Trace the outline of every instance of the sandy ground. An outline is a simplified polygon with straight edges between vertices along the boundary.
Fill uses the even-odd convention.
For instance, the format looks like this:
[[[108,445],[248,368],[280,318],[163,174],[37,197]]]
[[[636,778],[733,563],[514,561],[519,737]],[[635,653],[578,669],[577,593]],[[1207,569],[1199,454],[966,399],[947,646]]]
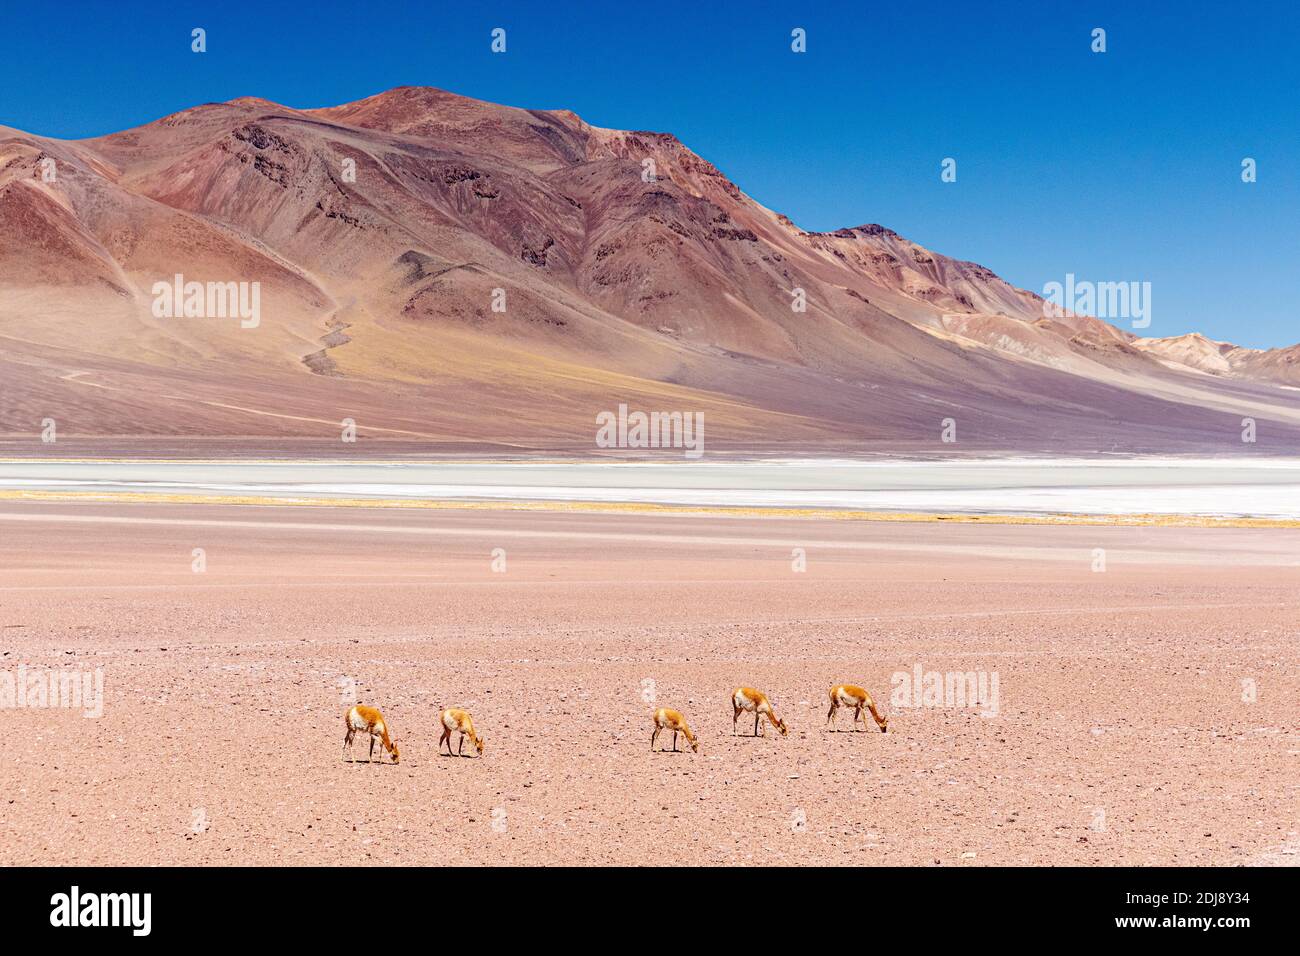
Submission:
[[[173,505],[4,502],[0,507],[0,673],[48,667],[103,674],[103,716],[50,708],[9,712],[0,756],[0,864],[436,864],[449,863],[1202,864],[1300,863],[1300,746],[1299,533],[1292,530],[881,524],[840,521]],[[906,707],[890,702],[891,674],[979,670],[998,677],[998,707]],[[352,685],[387,715],[403,754],[401,765],[342,762],[342,714]],[[827,687],[843,680],[867,685],[891,717],[890,733],[826,731]],[[732,736],[729,690],[742,682],[767,690],[792,731],[787,738]],[[483,760],[437,755],[436,712],[446,704],[469,707],[487,740]],[[651,754],[648,698],[683,710],[700,736],[702,754]],[[807,571],[792,570],[792,548],[806,550]],[[193,548],[205,549],[206,572],[193,572]],[[492,571],[493,548],[505,549],[506,571]]]

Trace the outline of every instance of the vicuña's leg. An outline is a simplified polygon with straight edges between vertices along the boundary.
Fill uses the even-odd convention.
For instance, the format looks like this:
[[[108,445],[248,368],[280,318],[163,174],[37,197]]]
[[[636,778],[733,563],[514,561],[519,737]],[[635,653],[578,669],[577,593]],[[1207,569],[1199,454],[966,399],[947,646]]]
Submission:
[[[371,734],[370,741],[370,746],[369,753],[368,762],[373,762],[373,755],[375,743],[375,737]]]
[[[661,728],[657,724],[652,732],[651,745],[651,749],[653,753],[655,744]]]
[[[673,751],[678,753],[678,731],[674,730],[673,733]]]
[[[860,719],[865,727],[865,717],[862,712],[862,705],[860,704],[855,707],[854,724],[854,730],[857,731],[857,723]]]
[[[829,711],[828,710],[827,722],[833,726],[834,724],[834,718],[838,708],[838,704],[833,698],[831,704]]]
[[[737,733],[736,727],[738,719],[742,711],[733,704],[733,735]]]
[[[463,756],[463,746],[465,735],[462,731],[460,734],[458,746],[457,751],[457,756]]]
[[[759,736],[760,719],[760,715],[756,708],[755,712],[754,729],[754,736]]]

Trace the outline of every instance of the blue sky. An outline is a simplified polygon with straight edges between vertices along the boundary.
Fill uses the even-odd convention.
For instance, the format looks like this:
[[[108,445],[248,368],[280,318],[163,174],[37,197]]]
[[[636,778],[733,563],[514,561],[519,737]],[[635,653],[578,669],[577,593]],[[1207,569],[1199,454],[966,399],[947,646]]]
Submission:
[[[124,129],[201,102],[254,94],[297,107],[334,105],[404,84],[429,85],[516,106],[572,109],[597,126],[672,131],[760,201],[813,230],[880,222],[937,251],[981,263],[1035,292],[1073,272],[1079,280],[1151,282],[1151,336],[1193,331],[1259,348],[1300,342],[1295,284],[1300,276],[1300,6],[1295,0],[1147,2],[773,2],[734,0],[566,3],[314,2],[298,13],[274,3],[62,3],[56,6],[1,0],[0,123],[48,136],[83,137]],[[190,29],[207,29],[208,53],[190,53]],[[507,29],[507,53],[490,53],[490,30]],[[807,30],[808,53],[791,53],[790,30]],[[1242,158],[1258,161],[1258,183],[1241,183]],[[1090,52],[1092,28],[1107,29],[1107,53]],[[957,182],[940,182],[943,158],[957,159]]]

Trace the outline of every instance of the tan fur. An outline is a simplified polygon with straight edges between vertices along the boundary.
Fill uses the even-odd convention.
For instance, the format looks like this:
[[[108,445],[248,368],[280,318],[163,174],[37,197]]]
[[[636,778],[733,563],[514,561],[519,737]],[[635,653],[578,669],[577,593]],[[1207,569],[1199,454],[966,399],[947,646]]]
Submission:
[[[385,720],[378,709],[362,705],[355,705],[345,712],[346,733],[344,743],[344,756],[345,760],[352,745],[355,734],[359,731],[367,732],[370,736],[370,749],[369,760],[373,761],[373,751],[376,738],[380,739],[384,750],[390,753],[395,764],[400,762],[400,755],[398,747],[390,738]]]
[[[466,710],[455,708],[449,708],[440,711],[439,720],[443,728],[443,732],[439,742],[439,749],[444,742],[447,744],[448,754],[451,755],[450,737],[453,732],[459,732],[460,736],[457,750],[457,755],[462,755],[464,739],[468,736],[480,757],[484,751],[484,739],[476,734],[471,716]]]
[[[766,716],[768,720],[783,736],[789,733],[784,721],[776,716],[773,706],[765,693],[749,687],[738,687],[732,693],[733,713],[733,736],[736,732],[736,722],[742,712],[753,712],[755,716],[754,736],[763,736],[759,717]]]
[[[865,689],[856,685],[843,684],[832,687],[829,692],[831,704],[827,719],[833,727],[838,708],[842,706],[850,706],[854,708],[854,729],[860,717],[865,727],[866,719],[862,712],[865,707],[871,714],[882,733],[887,732],[888,718],[881,715],[877,709],[871,696]]]
[[[699,747],[697,739],[689,727],[683,715],[678,711],[667,708],[660,708],[655,711],[653,717],[654,731],[652,732],[651,747],[653,752],[657,737],[663,730],[671,730],[673,734],[673,751],[677,752],[677,738],[679,733],[683,735],[691,746],[693,752],[699,753]]]

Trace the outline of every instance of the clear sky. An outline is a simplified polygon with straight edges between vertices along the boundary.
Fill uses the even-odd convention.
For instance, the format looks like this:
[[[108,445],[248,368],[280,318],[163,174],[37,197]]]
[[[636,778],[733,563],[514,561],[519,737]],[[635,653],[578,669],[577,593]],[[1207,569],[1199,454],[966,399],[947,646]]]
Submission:
[[[140,124],[198,103],[254,94],[298,108],[338,104],[400,85],[428,85],[514,106],[572,109],[593,125],[673,132],[757,199],[812,230],[879,222],[939,252],[976,261],[1034,292],[1072,272],[1079,280],[1151,282],[1151,336],[1196,331],[1256,348],[1300,342],[1300,2],[1293,0],[1070,2],[1055,0],[899,3],[869,0],[790,3],[741,0],[554,2],[239,2],[0,2],[0,124],[58,137],[90,137]],[[190,53],[191,28],[207,29],[208,52]],[[940,164],[947,156],[957,160],[957,182],[941,183]],[[506,28],[507,53],[489,51],[492,28]],[[1240,181],[1245,156],[1257,160],[1258,182]],[[793,28],[807,30],[807,53],[790,50]],[[1106,29],[1107,52],[1090,52],[1094,27]]]

